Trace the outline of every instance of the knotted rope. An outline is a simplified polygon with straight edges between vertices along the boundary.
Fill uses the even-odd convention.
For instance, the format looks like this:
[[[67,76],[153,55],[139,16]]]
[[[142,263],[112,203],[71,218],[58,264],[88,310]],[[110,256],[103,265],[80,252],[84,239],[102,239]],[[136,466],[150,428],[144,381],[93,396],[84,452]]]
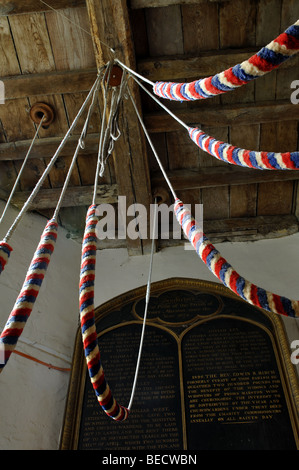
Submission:
[[[299,317],[299,301],[289,300],[289,299],[267,291],[253,284],[239,275],[233,267],[225,260],[203,232],[201,228],[197,226],[196,222],[191,213],[178,198],[176,198],[174,208],[175,215],[186,236],[201,259],[215,276],[228,288],[240,297],[249,303],[258,307],[277,314],[292,317]]]
[[[83,239],[82,248],[79,294],[80,320],[82,337],[84,350],[89,376],[98,401],[100,405],[107,415],[116,421],[123,421],[127,419],[129,413],[128,409],[118,404],[112,394],[109,386],[106,381],[104,371],[101,362],[100,350],[99,349],[95,322],[94,301],[95,270],[96,264],[96,243],[97,239],[96,234],[96,225],[98,221],[96,214],[96,205],[92,204],[88,210],[86,218],[86,225]]]
[[[163,82],[163,81],[156,82],[153,87],[153,91],[157,96],[171,100],[184,101],[189,101],[210,98],[236,89],[255,79],[260,77],[274,70],[297,52],[299,48],[299,19],[283,33],[247,60],[213,76],[186,83]]]
[[[189,136],[198,147],[218,159],[235,165],[263,170],[299,170],[299,151],[281,153],[247,150],[239,148],[230,144],[219,141],[208,135],[199,128],[188,128]]]

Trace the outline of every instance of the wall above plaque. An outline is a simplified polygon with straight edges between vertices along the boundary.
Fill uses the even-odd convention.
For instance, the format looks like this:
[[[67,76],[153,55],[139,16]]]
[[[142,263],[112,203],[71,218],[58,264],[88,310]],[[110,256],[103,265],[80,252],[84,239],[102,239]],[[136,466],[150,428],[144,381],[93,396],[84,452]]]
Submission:
[[[290,351],[281,318],[245,303],[219,284],[188,279],[170,279],[152,284],[143,349],[134,402],[128,419],[122,423],[117,423],[107,417],[97,402],[86,368],[80,330],[77,337],[60,449],[97,450],[299,450],[298,429],[298,379],[290,358]],[[130,397],[135,370],[143,319],[145,287],[123,294],[96,309],[96,321],[100,351],[106,378],[117,400],[125,407]]]

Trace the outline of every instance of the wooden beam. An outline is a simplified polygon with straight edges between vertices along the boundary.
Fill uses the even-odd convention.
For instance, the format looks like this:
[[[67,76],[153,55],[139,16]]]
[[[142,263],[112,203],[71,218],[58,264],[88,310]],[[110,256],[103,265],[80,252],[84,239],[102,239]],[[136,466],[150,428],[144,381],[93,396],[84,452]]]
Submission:
[[[21,141],[0,144],[0,161],[23,160],[25,157],[31,144],[32,140],[27,140]],[[44,138],[36,140],[31,150],[29,158],[48,158],[52,157],[63,139],[60,137],[52,137],[50,138]],[[89,155],[97,152],[99,143],[99,135],[94,133],[88,134],[85,140],[85,149],[79,149],[79,154]],[[70,136],[60,153],[60,157],[70,156],[74,153],[79,136]]]
[[[0,7],[0,16],[3,16],[36,12],[40,12],[47,11],[51,9],[51,7],[55,9],[62,9],[76,7],[85,5],[85,0],[44,0],[48,5],[44,4],[39,0],[2,0]]]
[[[130,3],[130,7],[133,9],[150,8],[165,7],[175,5],[179,5],[198,4],[211,2],[212,3],[221,3],[229,1],[230,0],[131,0]]]
[[[38,95],[50,95],[74,93],[89,91],[91,88],[96,78],[97,73],[96,69],[88,69],[90,70],[66,71],[61,71],[42,74],[29,74],[6,77],[2,78],[5,89],[5,99],[8,100],[23,98]]]
[[[249,48],[240,50],[229,50],[202,52],[195,57],[183,57],[167,58],[143,59],[138,61],[137,70],[141,75],[153,81],[166,80],[176,81],[180,80],[185,81],[189,78],[193,80],[214,75],[227,69],[246,60],[258,51],[260,48]],[[278,69],[287,69],[299,66],[299,55],[295,56],[289,59],[282,64]]]
[[[203,231],[209,238],[212,243],[247,241],[254,241],[268,239],[279,238],[297,233],[299,228],[298,219],[293,215],[281,215],[279,216],[262,216],[246,218],[233,218],[217,220],[203,220]],[[190,247],[190,242],[182,236],[181,240],[175,239],[170,235],[169,240],[160,240],[159,244],[161,248],[177,245],[187,244]]]
[[[224,127],[232,125],[242,125],[295,120],[299,119],[299,106],[295,106],[288,100],[281,100],[277,101],[226,105],[207,106],[202,101],[197,108],[186,109],[172,111],[178,118],[186,124],[194,127],[198,126],[213,127]],[[183,126],[165,111],[159,113],[150,113],[144,116],[144,122],[149,133],[170,132],[184,129]]]
[[[198,170],[171,170],[166,173],[175,191],[179,191],[186,190],[233,185],[237,185],[269,182],[274,183],[280,181],[292,181],[299,180],[299,171],[295,170],[286,171],[282,170],[273,171],[249,169],[232,165],[228,165],[224,167],[205,167]],[[155,192],[155,188],[167,188],[167,184],[164,179],[163,175],[159,172],[155,172],[151,178],[153,193]]]
[[[62,206],[60,207],[72,207],[89,206],[92,199],[93,190],[93,186],[80,186],[76,187],[69,187],[63,199]],[[41,189],[31,205],[29,210],[39,210],[55,208],[59,199],[61,192],[61,188],[53,189]],[[97,190],[97,195],[96,204],[115,204],[118,200],[118,188],[116,184],[109,185],[105,184],[99,184]],[[19,208],[21,208],[27,200],[31,193],[26,191],[20,191],[15,193],[12,199],[11,204]],[[3,191],[0,195],[3,200],[4,198]]]
[[[127,207],[137,203],[146,208],[149,222],[151,197],[149,171],[146,150],[146,143],[130,100],[123,100],[119,124],[122,131],[122,138],[116,142],[114,156],[114,163],[116,178],[120,195],[126,196]],[[90,28],[93,38],[96,61],[98,68],[104,65],[115,56],[110,52],[112,47],[115,51],[118,59],[132,69],[136,70],[133,40],[126,0],[86,0],[86,4],[90,23]],[[130,254],[140,254],[150,251],[151,240],[141,240],[138,236],[137,240],[127,239],[128,250]],[[131,90],[134,99],[140,109],[140,99],[138,87],[134,86]],[[126,212],[123,219],[127,221]]]
[[[205,106],[195,109],[176,111],[175,113],[182,121],[191,126],[201,125],[205,127],[225,127],[234,124],[253,124],[277,121],[286,121],[299,119],[299,106],[294,106],[288,101],[273,101],[275,102],[262,103],[258,104],[246,103],[246,107],[242,104],[229,105],[210,107]],[[152,133],[167,132],[183,130],[182,126],[164,111],[161,113],[153,113],[144,116],[144,121],[148,131]],[[31,144],[31,140],[20,141],[0,144],[0,161],[19,160],[23,160]],[[30,154],[30,158],[45,158],[52,157],[61,142],[61,138],[54,137],[36,140]],[[80,149],[80,154],[86,155],[96,153],[98,149],[99,135],[94,133],[87,134],[85,150]],[[59,155],[63,156],[69,156],[73,154],[78,137],[71,136]],[[186,131],[186,139],[189,138]]]

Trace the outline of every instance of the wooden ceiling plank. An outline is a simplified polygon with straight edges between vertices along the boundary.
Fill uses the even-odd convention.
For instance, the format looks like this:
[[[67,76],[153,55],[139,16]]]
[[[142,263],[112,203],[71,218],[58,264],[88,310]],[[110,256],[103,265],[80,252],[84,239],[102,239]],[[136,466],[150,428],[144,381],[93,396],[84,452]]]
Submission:
[[[256,216],[257,183],[249,184],[246,181],[246,184],[240,185],[233,185],[230,189],[230,217],[252,217]],[[248,149],[259,149],[259,125],[257,124],[243,126],[239,125],[234,125],[230,127],[230,139],[236,146]]]
[[[56,69],[57,71],[68,70],[90,69],[96,66],[91,35],[89,29],[89,25],[88,16],[86,8],[79,7],[67,10],[63,12],[63,16],[53,11],[47,12],[45,16],[53,53]]]
[[[7,17],[0,17],[0,29],[1,33],[0,48],[0,55],[1,59],[0,64],[0,71],[1,81],[6,76],[20,74],[20,69],[14,46],[13,40],[11,35],[9,23]]]
[[[182,19],[180,7],[181,6],[177,5],[166,9],[147,9],[145,13],[147,32],[149,47],[149,55],[152,57],[161,56],[176,56],[184,53],[182,23]]]
[[[55,9],[60,9],[71,8],[85,5],[85,0],[45,0],[45,3],[43,3],[39,0],[1,0],[0,11],[0,16],[5,15],[17,15],[27,13],[38,12],[42,12],[46,11],[51,10],[51,7]]]
[[[256,10],[257,2],[254,0],[235,0],[224,3],[220,6],[219,13],[220,48],[225,48],[244,47],[255,46],[256,15]],[[271,41],[274,38],[270,38]]]
[[[257,215],[283,214],[287,214],[291,213],[293,206],[293,189],[294,183],[291,181],[284,181],[273,185],[269,183],[260,183],[258,189]],[[296,121],[291,121],[287,122],[269,123],[261,125],[261,133],[260,144],[261,148],[272,147],[273,151],[279,151],[283,152],[288,151],[293,151],[297,150],[297,141],[298,137],[297,130],[298,125]]]
[[[206,2],[198,5],[182,5],[181,9],[182,13],[183,30],[184,40],[184,54],[195,56],[203,51],[212,51],[219,48],[218,5],[217,3]]]
[[[34,188],[37,182],[38,182],[46,167],[45,161],[42,159],[30,159],[27,163],[22,172],[19,183],[21,192],[27,191],[31,192]],[[49,181],[49,177],[46,177],[42,185],[42,188],[52,188]],[[15,163],[17,174],[19,174],[21,168],[22,162],[17,160]]]
[[[11,193],[10,192],[15,183],[17,176],[17,174],[14,163],[10,161],[5,161],[7,162],[0,162],[0,187],[2,192],[3,190],[5,194]],[[18,184],[18,188],[19,190],[19,186]]]
[[[273,0],[270,2],[266,1],[258,2],[257,9],[257,16],[258,20],[256,26],[256,45],[261,47],[270,42],[274,38],[278,36],[281,31],[281,0]],[[277,71],[273,71],[273,73],[268,74],[255,82],[255,97],[256,101],[262,101],[272,99],[280,99],[276,94],[276,89]],[[290,72],[289,68],[281,70],[287,70]]]
[[[78,113],[78,112],[81,107],[87,96],[87,92],[77,92],[79,93],[64,94],[64,101],[67,112],[69,123],[73,122]],[[92,115],[90,117],[87,133],[94,133],[99,132],[101,119],[101,115],[100,106],[96,103],[94,107]],[[77,125],[72,134],[73,135],[77,135],[81,134],[86,118],[87,113],[87,109],[79,119]]]
[[[3,134],[8,142],[12,142],[19,141],[23,139],[32,139],[35,133],[35,130],[33,122],[29,116],[29,108],[30,108],[28,100],[25,98],[14,100],[5,100],[5,104],[0,106],[0,120],[2,124],[1,134]],[[7,145],[2,143],[0,146],[2,149],[2,145]]]
[[[143,205],[146,209],[149,222],[149,210],[152,199],[150,189],[149,171],[144,136],[140,129],[137,117],[130,102],[124,101],[119,123],[122,134],[121,138],[116,142],[114,156],[114,163],[117,183],[119,188],[119,194],[126,196],[127,208],[137,203]],[[112,0],[87,0],[86,4],[89,15],[90,27],[93,38],[97,67],[105,65],[112,57],[110,47],[114,48],[117,58],[130,68],[136,69],[132,36],[126,0],[120,0],[116,3]],[[127,246],[129,254],[141,254],[149,251],[151,243],[149,233],[146,239],[139,239],[133,240],[127,236]],[[133,98],[140,108],[140,98],[135,85],[132,90]],[[126,212],[123,219],[128,221]]]
[[[49,37],[45,20],[44,15],[40,13],[34,13],[32,14],[17,15],[10,18],[10,24],[16,50],[22,73],[43,73],[55,70],[55,65]]]
[[[96,64],[91,35],[89,31],[89,24],[86,6],[69,9],[63,11],[63,16],[54,11],[46,12],[45,16],[54,59],[55,65],[57,71],[67,71],[96,68]],[[75,93],[63,95],[64,109],[70,124],[74,119],[78,112],[86,97],[86,93],[79,93],[80,85],[77,81],[77,89]],[[69,166],[73,157],[60,158],[50,173],[50,180],[53,188],[60,187],[63,185]],[[77,159],[71,175],[70,186],[81,185],[81,171],[84,171],[84,166],[89,164],[85,161],[85,165],[79,165],[78,158]],[[88,131],[95,131],[100,120],[95,106],[89,125]],[[68,224],[73,220],[73,214],[71,210],[60,212],[61,223]],[[80,134],[83,128],[86,117],[87,111],[85,111],[79,121],[72,135]],[[88,90],[92,87],[93,82]]]
[[[57,69],[53,52],[53,44],[49,34],[49,27],[43,13],[33,13],[13,16],[10,20],[13,35],[21,67],[23,73],[36,74],[40,74],[51,73]],[[69,128],[64,102],[61,94],[50,95],[48,90],[44,96],[41,92],[38,85],[39,95],[28,96],[29,108],[38,102],[43,102],[51,106],[55,114],[55,118],[52,124],[47,128],[41,128],[39,134],[40,139],[47,137],[63,137]],[[22,190],[32,189],[37,181],[35,174],[40,176],[43,170],[50,161],[42,154],[40,159],[35,159],[31,158],[28,163],[28,169],[24,171],[20,182]],[[69,165],[71,157],[67,157],[57,161],[46,179],[50,188],[59,188],[63,186]],[[80,180],[77,168],[74,168],[71,177],[71,185],[80,184]],[[34,185],[28,180],[32,174]],[[63,51],[67,46],[65,39],[64,44]],[[19,160],[16,165],[20,164]]]

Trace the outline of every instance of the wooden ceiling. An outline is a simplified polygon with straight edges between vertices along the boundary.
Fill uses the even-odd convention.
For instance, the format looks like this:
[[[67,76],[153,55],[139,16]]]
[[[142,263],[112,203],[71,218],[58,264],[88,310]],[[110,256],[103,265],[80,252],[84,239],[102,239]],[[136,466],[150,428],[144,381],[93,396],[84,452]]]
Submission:
[[[55,121],[46,129],[41,129],[13,200],[14,205],[21,207],[34,187],[77,113],[96,77],[96,69],[115,57],[150,80],[189,81],[217,73],[244,60],[269,42],[299,18],[299,0],[130,0],[49,0],[45,3],[40,0],[2,0],[0,6],[0,76],[5,85],[5,104],[0,105],[0,197],[5,200],[8,196],[36,130],[29,113],[35,103],[42,102],[51,105],[55,112]],[[286,235],[298,231],[299,200],[298,185],[299,171],[260,171],[231,166],[214,159],[192,143],[184,129],[140,89],[130,83],[133,95],[142,112],[144,121],[156,149],[177,194],[184,202],[193,205],[203,203],[204,229],[213,241],[253,240]],[[211,99],[188,103],[163,102],[186,124],[200,124],[210,135],[243,148],[281,152],[298,150],[298,129],[299,107],[291,103],[291,83],[298,78],[299,57],[295,57],[275,71],[233,92]],[[97,203],[105,202],[117,205],[119,195],[127,196],[127,207],[136,202],[149,208],[155,194],[167,194],[167,187],[143,133],[130,101],[124,99],[120,120],[121,138],[116,143],[113,155],[99,184]],[[59,220],[73,238],[80,238],[85,222],[86,209],[91,202],[102,113],[101,97],[91,121],[84,150],[80,151],[62,207]],[[65,179],[83,123],[83,117],[52,169],[30,209],[51,218]],[[148,253],[151,240],[127,239],[101,243],[102,247],[126,246],[131,254]],[[160,245],[172,244],[171,240],[160,240]],[[166,202],[173,203],[169,194]],[[107,45],[115,49],[113,55]]]

